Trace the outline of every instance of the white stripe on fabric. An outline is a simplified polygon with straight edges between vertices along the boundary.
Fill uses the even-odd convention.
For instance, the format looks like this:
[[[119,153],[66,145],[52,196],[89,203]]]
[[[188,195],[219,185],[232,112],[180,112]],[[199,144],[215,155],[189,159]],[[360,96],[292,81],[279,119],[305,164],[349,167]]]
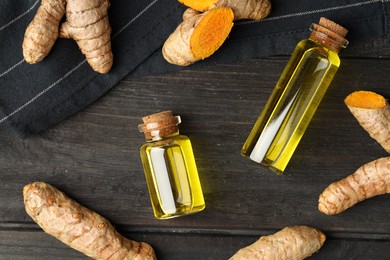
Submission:
[[[13,111],[2,118],[0,119],[0,123],[2,123],[8,119],[12,116],[18,113],[36,100],[41,96],[57,85],[74,72],[84,64],[86,63],[86,62],[85,58],[83,61],[78,64],[66,73],[59,79],[50,85],[46,88],[35,95],[35,96],[25,103],[17,108]],[[113,38],[117,36],[122,32],[129,26],[134,22],[143,14],[155,4],[160,0],[154,0],[142,10],[125,25],[116,33],[114,34]],[[1,76],[5,75],[7,73],[13,69],[23,63],[24,59],[12,67],[1,74]]]
[[[134,17],[124,26],[117,32],[113,35],[113,38],[115,38],[124,30],[135,21],[149,9],[157,2],[160,0],[154,0],[142,10]]]
[[[85,60],[84,60],[81,62],[69,71],[62,77],[53,83],[45,89],[40,92],[27,102],[22,105],[6,116],[1,119],[0,118],[0,123],[4,122],[6,120],[10,117],[17,113],[26,107],[37,99],[51,89],[57,85],[70,75],[80,67],[87,61]]]
[[[382,2],[386,2],[390,1],[390,0],[370,0],[372,1],[367,1],[351,4],[340,6],[326,8],[296,13],[267,18],[263,20],[275,20],[311,14],[329,11],[331,11],[350,8]],[[61,78],[50,85],[45,89],[40,92],[28,101],[16,109],[12,112],[0,119],[0,123],[2,123],[12,116],[19,112],[39,98],[41,96],[57,85],[70,75],[80,67],[87,61],[84,60],[69,71],[63,76]],[[154,0],[142,10],[125,25],[116,33],[113,36],[113,38],[117,37],[121,32],[134,22],[144,13],[154,5],[159,0]],[[0,75],[3,76],[14,68],[23,63],[24,59]],[[238,23],[238,25],[247,23],[251,23],[252,21],[246,22]]]
[[[243,21],[236,24],[238,25],[249,24],[258,22],[285,19],[287,18],[296,17],[320,13],[331,11],[336,11],[338,10],[352,8],[367,5],[369,5],[381,2],[386,2],[390,1],[390,0],[372,0],[368,1],[360,2],[357,3],[338,6],[331,7],[320,9],[312,10],[301,12],[282,15],[277,16],[273,17],[268,17],[260,21],[250,20],[252,21]]]
[[[1,27],[0,26],[0,31],[4,30],[5,29],[20,19],[24,16],[28,14],[28,13],[32,11],[39,2],[39,0],[37,0],[31,7],[21,14],[6,24]],[[9,68],[4,71],[5,72],[0,73],[0,78],[2,77],[20,65],[24,62],[24,59],[21,60]]]
[[[22,64],[25,60],[23,59],[21,60],[6,70],[0,74],[0,78],[2,77],[17,67]]]
[[[22,18],[22,17],[26,15],[34,9],[36,5],[41,1],[37,0],[30,8],[23,13],[16,17],[12,20],[6,24],[1,27],[0,26],[0,31],[4,30],[5,29],[15,22]]]

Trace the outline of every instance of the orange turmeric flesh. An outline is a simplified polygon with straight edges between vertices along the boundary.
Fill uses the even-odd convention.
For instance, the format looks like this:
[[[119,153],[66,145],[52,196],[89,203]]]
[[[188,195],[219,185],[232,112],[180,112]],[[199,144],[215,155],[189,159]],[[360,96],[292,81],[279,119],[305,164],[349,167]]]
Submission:
[[[195,10],[202,12],[209,10],[212,7],[220,0],[203,0],[199,1],[189,0],[179,0],[179,2],[186,6],[190,7]]]
[[[382,108],[386,106],[386,99],[382,96],[374,92],[368,91],[356,91],[347,96],[345,100],[345,103],[349,106],[368,109],[375,109]]]
[[[231,8],[235,16],[235,20],[248,19],[261,20],[268,16],[271,10],[271,4],[270,0],[177,0],[186,6],[191,8],[200,12],[204,12],[216,7],[224,7]]]
[[[232,9],[224,7],[218,7],[210,10],[208,14],[203,17],[195,28],[191,37],[190,41],[190,45],[191,51],[194,57],[200,59],[204,59],[212,55],[224,42],[228,36],[231,30],[233,25],[234,15]]]
[[[358,91],[352,93],[345,98],[345,103],[352,114],[357,120],[364,130],[368,132],[370,136],[374,139],[390,154],[390,107],[386,99],[382,96],[376,93],[368,91]]]

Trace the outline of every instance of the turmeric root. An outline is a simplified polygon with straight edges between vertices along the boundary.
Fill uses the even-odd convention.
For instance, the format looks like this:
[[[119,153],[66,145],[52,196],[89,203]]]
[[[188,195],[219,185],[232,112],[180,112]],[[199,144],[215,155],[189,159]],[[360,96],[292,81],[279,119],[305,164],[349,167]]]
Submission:
[[[54,187],[46,183],[40,182],[35,182],[25,186],[23,190],[25,208],[27,212],[32,218],[44,231],[58,239],[64,243],[94,259],[111,259],[115,260],[130,259],[146,260],[151,259],[156,259],[155,254],[152,248],[149,244],[129,240],[119,234],[109,222],[109,221],[91,210],[82,206],[68,197],[63,193]]]
[[[70,0],[43,0],[41,5],[33,20],[26,30],[23,45],[23,50],[25,61],[32,64],[39,62],[49,53],[55,42],[58,36],[65,38],[73,38],[77,43],[81,51],[86,57],[87,61],[94,70],[100,73],[107,73],[111,68],[113,61],[113,56],[111,48],[111,39],[110,41],[111,28],[109,23],[107,10],[109,6],[109,0],[90,0],[86,1]],[[66,11],[66,19],[59,30],[59,24]]]
[[[232,28],[234,20],[245,19],[250,19],[261,20],[270,14],[271,6],[270,0],[180,0],[178,1],[189,7],[183,14],[183,21],[169,37],[164,44],[162,51],[164,57],[169,63],[181,66],[187,66],[212,55],[224,42],[228,36]]]
[[[350,111],[357,120],[362,127],[368,132],[370,136],[378,142],[389,154],[390,152],[390,107],[388,103],[384,97],[376,93],[368,91],[356,91],[346,97],[345,103]]]
[[[303,226],[290,226],[292,227],[287,227],[272,235],[262,237],[253,244],[241,249],[234,255],[229,260],[240,260],[263,259],[276,259],[280,260],[285,259],[304,259],[310,256],[321,248],[327,238],[322,232],[314,228]]]
[[[384,157],[386,158],[381,158],[368,163],[360,167],[356,172],[341,180],[333,183],[326,188],[319,197],[318,208],[320,211],[328,215],[338,214],[360,202],[366,199],[379,195],[390,193],[390,157]]]
[[[60,37],[67,38],[73,38],[77,43],[80,49],[86,58],[91,67],[96,71],[102,73],[106,73],[110,70],[113,63],[113,54],[112,54],[110,37],[111,33],[111,28],[109,23],[107,10],[109,6],[109,0],[90,0],[86,1],[72,0],[68,0],[66,8],[67,21],[63,23],[60,32]]]
[[[260,20],[268,16],[271,10],[271,4],[269,0],[178,0],[183,4],[198,11],[203,12],[211,9],[215,7],[227,7],[232,9],[234,13],[235,20],[244,19],[249,19]]]
[[[65,13],[65,8],[66,0],[42,0],[41,4],[32,22],[28,26],[26,30],[22,47],[23,47],[23,52],[24,58],[26,62],[32,64],[36,63],[40,61],[48,55],[54,44],[58,36],[59,32],[59,25],[61,20]]]
[[[185,11],[183,15],[183,21],[169,37],[163,45],[162,52],[165,59],[170,63],[182,66],[186,66],[194,63],[199,60],[204,59],[210,56],[221,46],[228,36],[233,25],[234,14],[230,8],[222,7],[217,7],[203,13],[200,13],[190,8]]]

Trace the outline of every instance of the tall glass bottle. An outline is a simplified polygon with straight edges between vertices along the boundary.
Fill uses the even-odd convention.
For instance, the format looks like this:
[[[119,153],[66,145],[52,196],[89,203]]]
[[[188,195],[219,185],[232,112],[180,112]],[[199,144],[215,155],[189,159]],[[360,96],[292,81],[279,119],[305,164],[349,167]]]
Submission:
[[[293,53],[263,110],[242,148],[241,154],[256,162],[268,167],[279,174],[283,173],[290,159],[325,93],[340,65],[340,60],[338,54],[341,48],[346,47],[348,41],[344,38],[347,33],[345,28],[327,19],[322,17],[318,24],[312,24],[310,37],[298,43]]]
[[[205,203],[191,144],[187,136],[181,135],[180,136],[178,126],[181,122],[180,116],[173,116],[172,111],[159,112],[142,118],[144,124],[139,125],[139,130],[144,133],[147,142],[140,148],[140,154],[148,187],[151,202],[155,217],[159,219],[166,219],[198,212],[205,208]]]

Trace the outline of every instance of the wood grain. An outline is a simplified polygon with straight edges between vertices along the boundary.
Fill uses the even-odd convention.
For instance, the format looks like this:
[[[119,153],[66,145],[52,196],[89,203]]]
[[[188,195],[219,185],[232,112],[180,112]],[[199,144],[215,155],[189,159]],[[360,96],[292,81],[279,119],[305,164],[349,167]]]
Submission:
[[[126,234],[128,238],[151,242],[155,249],[158,259],[170,259],[174,260],[187,259],[193,260],[202,259],[208,260],[223,259],[227,259],[235,253],[240,248],[256,241],[259,237],[250,236],[213,235],[176,233],[155,234],[151,233],[142,234],[136,233]],[[42,232],[30,231],[0,231],[0,255],[1,259],[36,259],[49,260],[57,258],[66,260],[87,259],[84,255],[74,250],[59,242],[54,238]],[[310,259],[316,260],[337,259],[388,259],[388,253],[389,241],[351,240],[328,239],[321,250],[313,255]]]
[[[354,172],[361,164],[388,154],[359,126],[342,101],[350,92],[361,89],[375,91],[390,98],[387,80],[390,73],[390,59],[343,58],[341,67],[283,176],[279,176],[241,156],[240,149],[272,90],[287,61],[287,57],[274,57],[186,70],[167,74],[125,79],[93,105],[40,135],[24,140],[18,139],[10,133],[0,129],[0,258],[5,259],[80,259],[85,258],[40,231],[23,210],[22,187],[31,181],[45,181],[57,187],[79,202],[105,216],[130,238],[139,239],[154,245],[160,259],[226,259],[241,247],[253,242],[261,235],[272,233],[289,225],[311,225],[324,231],[329,238],[324,247],[313,259],[345,258],[352,259],[387,259],[390,245],[389,195],[372,198],[336,216],[327,216],[316,210],[318,196],[327,185]],[[200,213],[176,219],[161,221],[154,219],[139,156],[139,148],[144,142],[144,136],[136,130],[142,116],[169,109],[182,116],[181,133],[191,138],[206,201],[206,209]]]

